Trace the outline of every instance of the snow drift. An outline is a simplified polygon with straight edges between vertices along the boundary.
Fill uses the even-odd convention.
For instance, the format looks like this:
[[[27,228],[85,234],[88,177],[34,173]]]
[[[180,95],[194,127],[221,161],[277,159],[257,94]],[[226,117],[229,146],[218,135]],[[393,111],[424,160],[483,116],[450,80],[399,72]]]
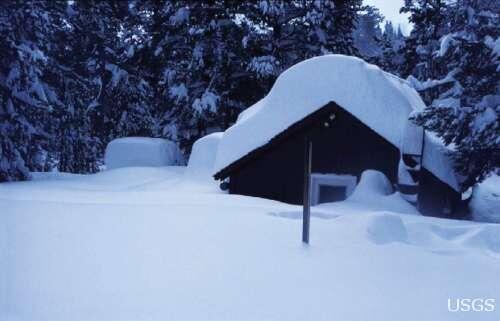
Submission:
[[[393,193],[393,189],[391,184],[387,177],[381,172],[374,170],[365,170],[361,175],[360,180],[351,196],[348,198],[351,200],[358,200],[358,201],[370,199],[380,199],[380,197],[389,195]]]
[[[187,167],[186,174],[192,177],[197,177],[210,178],[213,172],[217,150],[220,141],[222,137],[222,133],[218,132],[210,134],[199,139],[194,143],[192,149],[189,159]]]
[[[338,212],[356,214],[367,211],[382,212],[389,212],[403,214],[419,215],[417,209],[403,198],[399,192],[395,192],[388,178],[381,172],[374,170],[365,170],[361,175],[360,179],[353,193],[344,201],[339,202],[325,203],[314,206],[314,210],[330,212]]]
[[[140,137],[127,137],[113,140],[107,145],[105,153],[105,163],[108,169],[112,169],[124,167],[150,167],[167,166],[179,164],[182,160],[182,155],[177,145],[173,142],[165,139]]]
[[[277,135],[315,111],[333,101],[348,111],[362,122],[401,150],[403,132],[411,112],[422,110],[425,106],[418,93],[403,80],[357,58],[340,55],[326,55],[306,60],[293,66],[280,75],[268,95],[240,114],[238,121],[224,132],[217,155],[214,171],[218,172],[254,150],[266,144]],[[447,150],[437,138],[427,135],[425,145],[424,166],[436,176],[457,190],[458,184],[449,159],[446,154]]]

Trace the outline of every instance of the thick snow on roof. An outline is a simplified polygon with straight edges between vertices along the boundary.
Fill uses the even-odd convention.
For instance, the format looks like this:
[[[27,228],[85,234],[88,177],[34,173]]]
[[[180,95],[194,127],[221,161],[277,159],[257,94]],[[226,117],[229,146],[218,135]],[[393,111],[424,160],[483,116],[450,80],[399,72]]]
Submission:
[[[186,174],[190,176],[191,178],[194,177],[206,179],[211,177],[219,143],[222,137],[222,132],[217,132],[205,136],[197,140],[193,145],[186,170]]]
[[[254,150],[268,143],[271,139],[291,126],[332,101],[338,104],[397,147],[401,147],[402,134],[410,113],[414,111],[422,110],[425,106],[418,93],[403,80],[378,68],[358,58],[341,55],[326,55],[306,60],[293,66],[280,75],[267,96],[240,114],[238,121],[224,132],[218,151],[214,171],[218,172]],[[440,159],[439,168],[432,168],[432,161],[425,166],[439,178],[456,189],[456,181],[449,175],[448,166],[441,164],[447,160]],[[425,147],[433,151],[433,141]]]

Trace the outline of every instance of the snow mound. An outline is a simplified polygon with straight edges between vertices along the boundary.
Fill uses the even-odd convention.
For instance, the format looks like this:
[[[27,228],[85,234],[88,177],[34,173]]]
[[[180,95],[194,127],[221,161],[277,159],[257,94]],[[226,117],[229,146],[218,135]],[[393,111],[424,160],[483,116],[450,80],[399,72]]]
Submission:
[[[495,257],[500,257],[500,225],[437,219],[431,221],[426,217],[408,216],[393,212],[385,211],[370,211],[351,213],[337,210],[335,213],[321,212],[322,216],[317,218],[332,219],[342,226],[350,226],[351,233],[362,235],[369,241],[375,245],[383,245],[393,243],[399,243],[424,249],[433,253],[451,255],[456,254],[461,256],[465,252],[474,253],[478,251],[482,251]]]
[[[105,153],[105,163],[108,169],[112,169],[124,167],[154,167],[176,165],[182,161],[182,155],[177,145],[173,142],[165,139],[157,138],[135,137],[127,137],[113,140],[107,145]]]
[[[382,196],[387,196],[393,193],[393,188],[390,182],[386,176],[381,172],[374,170],[366,170],[361,174],[361,178],[354,191],[349,198],[349,200],[358,201],[364,201],[368,199],[378,199]]]
[[[369,239],[376,244],[384,244],[396,242],[403,243],[407,242],[407,237],[408,237],[406,228],[403,222],[399,216],[393,214],[385,213],[375,214],[370,217],[366,229]]]
[[[361,178],[354,191],[347,200],[339,202],[327,203],[316,205],[315,208],[334,212],[340,211],[355,214],[365,211],[372,212],[389,212],[407,214],[420,215],[416,208],[405,200],[398,192],[394,192],[390,182],[384,174],[375,170],[366,170],[361,174]]]
[[[199,177],[208,178],[213,175],[213,170],[218,147],[222,136],[222,132],[219,132],[210,134],[199,139],[195,142],[192,148],[186,171],[186,175],[193,177]]]
[[[496,175],[492,175],[483,182],[478,185],[475,189],[470,203],[470,207],[473,219],[477,221],[500,223],[500,176]]]

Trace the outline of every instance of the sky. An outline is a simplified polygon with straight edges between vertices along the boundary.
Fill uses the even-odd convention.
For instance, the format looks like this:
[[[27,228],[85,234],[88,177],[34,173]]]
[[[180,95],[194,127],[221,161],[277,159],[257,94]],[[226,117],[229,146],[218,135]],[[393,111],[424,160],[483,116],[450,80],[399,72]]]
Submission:
[[[391,21],[396,28],[400,24],[403,34],[408,35],[411,30],[411,26],[407,19],[408,15],[399,13],[399,10],[403,4],[404,0],[364,0],[364,4],[372,5],[380,9],[380,11],[384,16],[387,20]]]

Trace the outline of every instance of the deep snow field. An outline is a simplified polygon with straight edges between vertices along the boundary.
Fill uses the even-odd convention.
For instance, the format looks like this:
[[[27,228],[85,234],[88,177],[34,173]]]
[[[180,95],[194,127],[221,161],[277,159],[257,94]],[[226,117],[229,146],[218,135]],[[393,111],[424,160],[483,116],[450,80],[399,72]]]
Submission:
[[[370,182],[360,185],[351,199],[343,202],[320,205],[312,209],[311,244],[305,247],[301,242],[301,207],[267,200],[221,193],[214,182],[184,173],[185,167],[121,168],[92,175],[38,174],[32,182],[0,183],[0,320],[292,320],[387,321],[500,320],[500,225],[422,217],[396,194],[382,196]],[[448,298],[495,298],[495,312],[448,312]]]

